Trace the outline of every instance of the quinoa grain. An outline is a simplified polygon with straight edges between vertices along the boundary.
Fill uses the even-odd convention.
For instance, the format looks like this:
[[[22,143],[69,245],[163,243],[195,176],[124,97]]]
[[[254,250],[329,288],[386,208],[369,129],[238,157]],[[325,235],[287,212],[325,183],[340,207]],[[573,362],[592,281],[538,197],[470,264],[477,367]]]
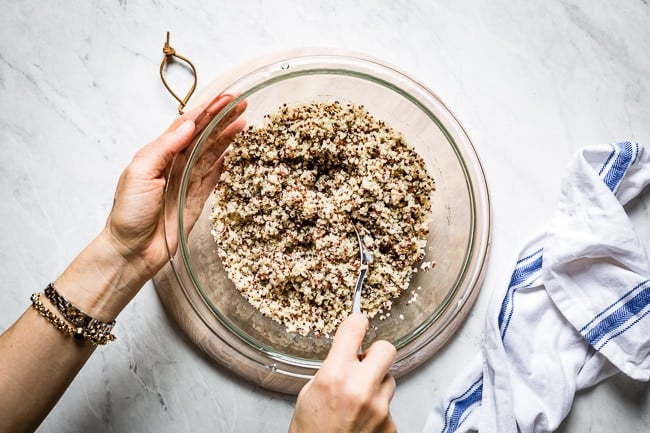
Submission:
[[[288,331],[302,334],[330,335],[351,310],[352,295],[360,265],[358,244],[354,232],[355,225],[374,258],[364,285],[362,309],[369,318],[392,307],[393,301],[408,287],[411,276],[424,256],[430,208],[430,197],[435,188],[434,181],[427,172],[423,159],[405,142],[400,134],[368,113],[364,107],[350,104],[316,102],[293,107],[283,105],[275,114],[267,115],[263,128],[248,127],[237,136],[225,161],[219,184],[216,188],[211,216],[212,234],[219,247],[219,255],[230,278],[243,296],[262,313],[284,325]],[[390,318],[390,312],[379,315]]]

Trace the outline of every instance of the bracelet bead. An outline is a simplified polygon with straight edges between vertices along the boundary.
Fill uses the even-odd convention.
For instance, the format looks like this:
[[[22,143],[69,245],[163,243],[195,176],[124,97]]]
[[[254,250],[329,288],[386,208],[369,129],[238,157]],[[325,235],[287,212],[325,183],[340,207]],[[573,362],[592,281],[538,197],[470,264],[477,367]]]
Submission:
[[[61,332],[66,335],[71,335],[76,340],[86,340],[90,342],[94,345],[106,345],[109,341],[113,341],[117,338],[111,332],[115,324],[115,321],[108,323],[97,320],[85,314],[73,305],[57,292],[53,285],[50,283],[43,293],[35,293],[31,297],[32,305],[39,313],[43,317],[57,328]],[[40,300],[41,294],[44,294],[56,307],[65,320],[65,321],[48,309]]]

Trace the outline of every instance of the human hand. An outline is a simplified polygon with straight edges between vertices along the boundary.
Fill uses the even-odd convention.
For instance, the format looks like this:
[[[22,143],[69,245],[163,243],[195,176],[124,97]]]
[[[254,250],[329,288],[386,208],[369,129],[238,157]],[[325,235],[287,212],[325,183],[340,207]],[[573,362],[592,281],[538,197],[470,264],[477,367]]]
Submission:
[[[143,282],[152,277],[168,260],[167,244],[173,252],[178,243],[175,217],[163,214],[163,202],[168,172],[175,157],[179,159],[173,166],[177,170],[183,167],[189,155],[188,147],[192,140],[234,97],[230,95],[221,95],[212,101],[186,113],[175,120],[161,136],[138,151],[119,179],[113,206],[102,234],[108,238],[120,255],[139,269]],[[188,184],[186,196],[186,212],[184,221],[187,232],[191,228],[200,214],[206,200],[219,178],[223,161],[222,155],[236,134],[244,128],[245,122],[240,116],[246,108],[246,102],[241,102],[213,130],[194,166],[193,175]],[[168,203],[171,208],[175,208],[176,202]],[[167,239],[165,239],[165,225],[167,225]]]
[[[303,388],[298,396],[295,412],[288,433],[335,433],[382,433],[397,432],[390,415],[389,406],[395,390],[395,380],[388,372],[396,356],[396,350],[393,345],[386,341],[375,341],[359,360],[358,351],[368,326],[368,320],[361,314],[353,314],[341,323],[337,331],[330,351],[320,370]]]

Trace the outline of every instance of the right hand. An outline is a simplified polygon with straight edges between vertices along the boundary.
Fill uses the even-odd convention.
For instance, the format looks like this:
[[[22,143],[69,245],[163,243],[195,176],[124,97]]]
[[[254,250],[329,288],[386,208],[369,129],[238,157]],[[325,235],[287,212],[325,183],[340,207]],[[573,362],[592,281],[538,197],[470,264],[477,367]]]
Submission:
[[[341,323],[337,331],[330,351],[320,370],[303,388],[298,396],[296,407],[288,433],[392,433],[397,431],[391,417],[389,407],[395,388],[395,380],[388,372],[396,356],[396,348],[387,341],[375,341],[359,360],[358,351],[368,326],[368,321],[362,314],[353,314]]]

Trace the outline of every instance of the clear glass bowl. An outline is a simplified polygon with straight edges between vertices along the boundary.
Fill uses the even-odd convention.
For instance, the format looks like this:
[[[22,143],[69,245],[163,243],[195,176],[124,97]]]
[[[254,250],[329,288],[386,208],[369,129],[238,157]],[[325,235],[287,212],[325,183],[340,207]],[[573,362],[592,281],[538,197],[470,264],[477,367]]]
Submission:
[[[170,261],[170,276],[165,281],[180,290],[189,308],[175,315],[179,322],[192,322],[191,331],[182,325],[195,342],[210,355],[234,371],[259,385],[276,390],[293,393],[316,371],[330,348],[331,339],[287,333],[283,326],[260,314],[237,291],[222,267],[210,229],[211,196],[206,202],[197,223],[186,234],[184,215],[187,184],[203,147],[213,132],[222,126],[231,110],[241,101],[246,100],[248,105],[243,115],[248,125],[262,126],[265,115],[274,112],[283,104],[297,104],[318,101],[334,101],[364,105],[372,115],[401,132],[406,140],[423,158],[437,185],[432,198],[432,219],[425,260],[437,262],[433,270],[416,272],[408,290],[394,303],[390,317],[385,320],[373,319],[364,344],[380,339],[388,340],[396,346],[398,353],[392,372],[398,376],[410,371],[427,359],[451,336],[469,310],[479,290],[488,254],[491,222],[487,185],[479,160],[465,131],[450,111],[435,94],[408,76],[377,61],[354,56],[309,53],[293,55],[252,70],[219,91],[238,97],[218,114],[193,144],[189,156],[174,163],[165,200],[168,219],[178,221],[179,244]],[[418,302],[408,303],[411,292],[418,290]]]

